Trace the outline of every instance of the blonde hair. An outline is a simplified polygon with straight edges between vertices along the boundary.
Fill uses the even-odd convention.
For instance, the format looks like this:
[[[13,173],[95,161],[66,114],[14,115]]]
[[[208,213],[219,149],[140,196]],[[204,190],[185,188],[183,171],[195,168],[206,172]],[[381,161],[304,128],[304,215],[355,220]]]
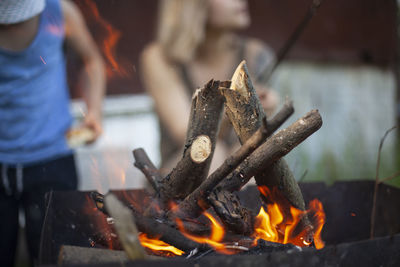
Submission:
[[[160,0],[157,39],[167,57],[171,60],[182,63],[185,63],[193,58],[199,45],[204,40],[207,15],[207,0]]]

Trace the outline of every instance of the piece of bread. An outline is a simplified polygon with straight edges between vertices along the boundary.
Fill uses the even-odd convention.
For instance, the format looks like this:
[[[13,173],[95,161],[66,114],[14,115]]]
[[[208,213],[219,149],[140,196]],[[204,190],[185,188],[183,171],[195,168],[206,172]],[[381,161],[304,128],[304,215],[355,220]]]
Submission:
[[[82,146],[89,143],[95,139],[95,135],[94,131],[89,128],[85,127],[78,127],[80,128],[75,128],[68,131],[66,135],[69,147],[73,148],[77,147]]]

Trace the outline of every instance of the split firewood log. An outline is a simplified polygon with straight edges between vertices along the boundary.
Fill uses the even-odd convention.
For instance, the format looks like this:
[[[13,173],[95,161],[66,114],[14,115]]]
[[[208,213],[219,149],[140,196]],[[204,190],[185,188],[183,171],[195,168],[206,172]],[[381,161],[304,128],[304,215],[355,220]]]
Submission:
[[[208,197],[218,184],[232,171],[264,141],[268,134],[267,123],[265,120],[263,126],[242,146],[234,153],[226,159],[222,165],[215,171],[198,187],[183,200],[178,206],[175,213],[171,215],[182,218],[189,217],[196,217],[200,215],[202,211],[208,208]],[[239,203],[239,201],[234,201],[236,196],[228,196],[231,192],[227,192],[225,196],[225,200],[231,199],[230,203],[225,202],[227,205],[232,204]],[[240,212],[246,212],[244,208],[238,207]],[[230,215],[233,215],[233,211],[238,209],[231,209]],[[240,217],[239,214],[234,217]]]
[[[233,75],[230,88],[222,90],[225,100],[226,113],[228,116],[241,143],[244,143],[261,125],[261,120],[266,116],[251,81],[245,61],[242,61]],[[305,210],[305,204],[301,192],[295,179],[284,159],[280,159],[268,168],[268,173],[262,165],[260,170],[255,178],[258,186],[264,185],[268,186],[275,185],[287,185],[284,187],[280,186],[280,190],[293,206],[301,210]]]
[[[243,60],[236,70],[232,78],[231,84],[229,88],[220,88],[225,100],[226,113],[232,124],[234,129],[239,138],[239,141],[243,144],[261,125],[261,120],[266,116],[251,81],[245,62]],[[285,161],[282,157],[293,148],[274,159],[274,164],[268,164],[265,162],[261,165],[254,161],[250,165],[255,164],[257,170],[251,175],[244,175],[243,170],[239,168],[232,173],[231,177],[221,183],[221,188],[226,187],[231,190],[238,190],[248,182],[250,178],[254,175],[258,186],[266,186],[272,188],[276,186],[291,205],[301,210],[305,210],[305,204],[299,187],[293,175]],[[305,215],[300,222],[309,234],[308,237],[312,235],[312,227],[308,219]],[[319,114],[310,117],[316,117],[315,125],[323,124]],[[211,203],[218,203],[218,194],[213,194],[213,199],[209,199]],[[285,216],[290,216],[290,208],[286,206]],[[230,225],[234,230],[236,226],[240,226],[239,220],[237,225]],[[247,158],[242,164],[248,164]],[[243,213],[241,217],[245,217],[247,213]],[[313,130],[310,134],[318,129],[320,126]],[[278,203],[284,206],[288,203]],[[302,135],[295,134],[296,138]],[[234,175],[237,179],[231,179]],[[312,124],[310,129],[314,128]]]
[[[202,210],[208,208],[207,204],[207,200],[212,190],[213,190],[221,183],[222,185],[218,187],[227,191],[232,192],[241,188],[242,184],[232,183],[232,179],[227,180],[226,177],[256,149],[274,132],[275,132],[294,111],[291,101],[287,101],[283,108],[269,121],[264,120],[262,127],[257,130],[240,148],[227,158],[221,166],[215,171],[194,191],[186,197],[184,201],[179,204],[178,211],[184,216],[188,216],[195,217],[199,215]]]
[[[229,199],[236,199],[223,190],[230,192],[224,188],[224,182],[228,181],[229,188],[240,188],[249,181],[251,177],[256,176],[263,172],[271,166],[309,136],[320,128],[322,124],[322,120],[317,110],[313,110],[287,128],[280,131],[268,139],[261,145],[232,172],[225,179],[214,191],[210,196],[208,200],[226,225],[232,230],[239,233],[248,233],[252,231],[252,228],[245,228],[252,226],[251,213],[241,208],[240,203],[230,204],[223,204]],[[282,184],[279,184],[278,188],[282,193],[281,187],[298,187],[297,183],[294,185],[292,181],[296,182],[295,180],[281,179]],[[284,209],[286,216],[290,216],[290,207],[286,202],[279,203]],[[308,218],[304,217],[302,220],[303,227],[312,230]],[[289,191],[301,194],[301,192]],[[283,196],[287,199],[287,195]]]
[[[223,99],[219,91],[220,82],[211,80],[202,89],[197,89],[193,97],[185,147],[182,158],[174,169],[160,182],[160,197],[163,203],[170,200],[183,199],[200,185],[207,177],[216,143],[217,135],[221,116],[223,109]]]

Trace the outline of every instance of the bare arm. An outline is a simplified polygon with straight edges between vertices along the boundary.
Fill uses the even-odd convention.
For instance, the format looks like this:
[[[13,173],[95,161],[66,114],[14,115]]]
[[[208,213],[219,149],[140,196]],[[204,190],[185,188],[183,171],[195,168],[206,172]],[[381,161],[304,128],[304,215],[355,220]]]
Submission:
[[[141,56],[141,71],[142,79],[147,91],[153,98],[155,102],[155,107],[161,121],[177,144],[181,144],[183,146],[185,139],[190,110],[190,102],[187,95],[185,87],[177,70],[164,56],[160,48],[157,44],[150,44],[143,52]]]
[[[74,3],[68,0],[65,0],[61,2],[62,4],[62,8],[65,21],[66,39],[67,43],[78,55],[82,60],[84,64],[84,67],[82,71],[82,84],[85,91],[85,100],[87,107],[87,113],[84,122],[84,126],[93,130],[95,134],[95,137],[93,141],[101,134],[102,130],[101,122],[102,116],[102,102],[105,92],[105,88],[106,82],[104,64],[103,60],[99,51],[87,28],[80,10],[76,7]]]

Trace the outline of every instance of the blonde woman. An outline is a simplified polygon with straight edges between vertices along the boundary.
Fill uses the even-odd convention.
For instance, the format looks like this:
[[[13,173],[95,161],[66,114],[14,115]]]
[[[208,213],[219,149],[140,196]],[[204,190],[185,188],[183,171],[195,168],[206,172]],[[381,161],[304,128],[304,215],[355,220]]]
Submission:
[[[255,39],[239,37],[235,32],[247,28],[250,24],[247,0],[161,0],[160,4],[157,39],[146,47],[141,56],[141,69],[142,79],[148,93],[153,97],[161,128],[161,154],[163,167],[168,169],[172,167],[181,153],[184,144],[192,94],[196,88],[201,86],[212,78],[220,80],[230,79],[235,68],[241,60],[245,59],[247,63],[264,108],[269,113],[275,108],[278,98],[276,94],[257,84],[256,77],[268,68],[275,59],[273,52],[266,45]],[[217,145],[212,168],[218,165],[225,157],[231,145],[219,140]]]

